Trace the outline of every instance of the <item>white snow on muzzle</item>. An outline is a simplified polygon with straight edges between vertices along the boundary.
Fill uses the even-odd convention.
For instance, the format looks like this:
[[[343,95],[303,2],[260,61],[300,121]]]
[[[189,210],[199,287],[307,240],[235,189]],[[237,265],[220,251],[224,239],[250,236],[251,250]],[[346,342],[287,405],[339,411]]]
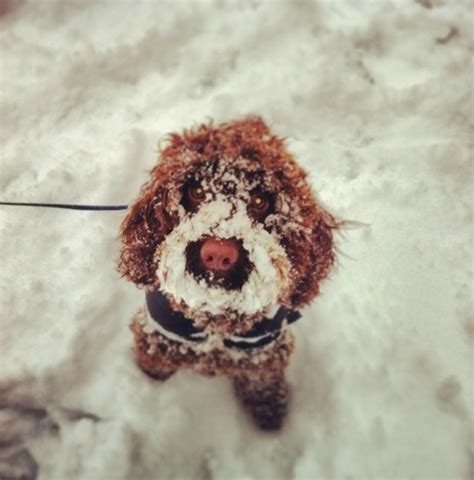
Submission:
[[[196,214],[185,217],[160,246],[155,257],[158,264],[157,273],[160,283],[160,289],[180,303],[185,305],[191,309],[203,311],[213,315],[221,314],[228,310],[250,315],[258,313],[269,314],[286,292],[289,285],[290,263],[285,251],[274,236],[265,230],[262,225],[253,223],[247,214],[246,205],[242,201],[230,202],[222,197],[202,206]],[[221,287],[210,286],[203,280],[197,281],[186,269],[186,248],[189,243],[197,241],[204,236],[213,236],[223,239],[236,238],[241,240],[254,267],[247,281],[240,290],[226,290]]]

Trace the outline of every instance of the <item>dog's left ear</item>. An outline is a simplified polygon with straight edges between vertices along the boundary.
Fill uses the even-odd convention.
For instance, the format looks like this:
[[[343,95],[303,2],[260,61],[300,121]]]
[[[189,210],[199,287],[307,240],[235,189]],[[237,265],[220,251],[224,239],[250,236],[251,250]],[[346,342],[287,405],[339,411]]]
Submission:
[[[156,267],[154,263],[154,255],[158,246],[172,228],[173,218],[167,207],[167,191],[163,186],[156,188],[151,182],[143,186],[140,196],[131,206],[122,223],[120,236],[122,244],[117,266],[118,271],[126,278],[140,287],[156,285],[158,281],[156,274]]]

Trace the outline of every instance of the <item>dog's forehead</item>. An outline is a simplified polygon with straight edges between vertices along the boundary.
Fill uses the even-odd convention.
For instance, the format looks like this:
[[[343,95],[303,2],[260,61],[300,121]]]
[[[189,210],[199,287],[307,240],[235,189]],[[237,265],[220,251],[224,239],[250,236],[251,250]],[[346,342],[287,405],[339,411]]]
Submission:
[[[228,188],[229,186],[242,187],[247,189],[256,188],[257,186],[270,188],[270,180],[274,174],[268,168],[266,169],[258,162],[241,157],[234,158],[222,156],[224,157],[214,157],[213,159],[194,162],[187,167],[184,182],[191,180],[191,181],[198,182],[211,189],[215,189]]]

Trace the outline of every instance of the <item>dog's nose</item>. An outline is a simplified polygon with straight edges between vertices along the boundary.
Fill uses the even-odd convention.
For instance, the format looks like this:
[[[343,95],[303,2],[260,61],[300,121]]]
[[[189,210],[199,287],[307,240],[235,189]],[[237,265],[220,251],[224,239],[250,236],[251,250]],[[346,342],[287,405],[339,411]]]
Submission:
[[[231,239],[227,239],[207,238],[202,244],[200,252],[200,257],[203,264],[206,269],[216,272],[226,272],[234,268],[239,258],[239,247],[237,242]]]

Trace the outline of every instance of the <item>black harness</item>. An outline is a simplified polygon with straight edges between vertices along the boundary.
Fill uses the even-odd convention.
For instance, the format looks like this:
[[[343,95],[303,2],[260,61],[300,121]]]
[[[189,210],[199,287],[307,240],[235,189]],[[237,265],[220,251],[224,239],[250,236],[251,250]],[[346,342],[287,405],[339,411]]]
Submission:
[[[186,318],[183,313],[173,310],[169,302],[163,294],[158,290],[146,292],[146,303],[148,312],[153,320],[164,330],[178,337],[183,341],[198,342],[204,342],[209,338],[209,334],[197,328],[190,319]],[[224,345],[229,348],[246,350],[261,347],[266,345],[277,339],[285,322],[290,325],[301,317],[300,312],[280,307],[272,319],[266,318],[256,324],[249,332],[228,338],[223,339]]]

